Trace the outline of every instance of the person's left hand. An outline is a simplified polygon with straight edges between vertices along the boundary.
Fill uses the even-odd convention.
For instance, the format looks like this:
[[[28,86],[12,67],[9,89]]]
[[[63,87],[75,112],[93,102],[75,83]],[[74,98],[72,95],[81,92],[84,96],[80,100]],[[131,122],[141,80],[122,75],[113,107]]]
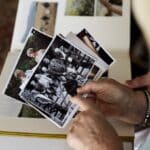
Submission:
[[[126,83],[127,86],[134,89],[139,88],[148,87],[146,88],[150,87],[150,72],[148,72],[148,73],[142,76],[136,78],[132,80],[127,80]]]
[[[120,139],[117,134],[113,128],[105,119],[100,112],[101,111],[96,111],[96,108],[84,109],[85,107],[82,104],[81,108],[83,106],[82,112],[79,113],[74,120],[69,130],[69,132],[67,136],[67,141],[70,147],[76,150],[121,150],[123,149],[122,146]]]

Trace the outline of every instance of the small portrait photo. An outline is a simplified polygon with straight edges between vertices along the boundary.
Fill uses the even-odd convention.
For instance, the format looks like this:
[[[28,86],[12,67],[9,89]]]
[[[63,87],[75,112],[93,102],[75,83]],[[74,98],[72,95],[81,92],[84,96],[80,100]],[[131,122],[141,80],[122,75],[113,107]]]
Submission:
[[[122,10],[123,6],[123,0],[95,0],[96,2],[95,8],[96,10],[95,16],[122,16],[123,12],[122,13],[123,9]]]
[[[15,36],[19,35],[19,38],[15,37],[16,40],[14,44],[17,45],[23,44],[24,45],[26,39],[31,28],[33,27],[51,36],[53,36],[55,31],[56,18],[57,12],[58,3],[56,2],[48,2],[32,0],[30,2],[26,1],[20,1],[20,3],[18,11],[19,17],[19,21],[17,21],[17,26],[19,26],[15,32]],[[24,6],[25,7],[20,7],[20,6]],[[23,19],[20,18],[25,18]],[[14,45],[13,47],[15,48]],[[24,13],[25,12],[27,13]],[[19,47],[20,49],[20,46]]]
[[[94,16],[94,10],[95,0],[67,0],[66,4],[66,8],[65,15],[68,16]]]
[[[84,52],[78,49],[62,38],[56,35],[56,37],[45,55],[40,63],[32,75],[32,76],[24,89],[19,95],[28,103],[32,105],[42,113],[52,120],[56,124],[60,127],[63,127],[72,115],[73,116],[75,112],[76,106],[70,102],[69,97],[77,95],[77,88],[81,86],[87,82],[89,78],[90,73],[94,66],[95,60],[89,56]],[[97,72],[94,68],[93,74]]]
[[[45,51],[50,43],[52,39],[52,38],[33,28],[30,32],[27,39],[26,43],[17,61],[16,65],[13,70],[9,81],[5,90],[5,94],[18,100],[22,101],[19,96],[19,92],[23,89],[26,82],[31,76],[34,70],[36,65],[37,65],[44,54]]]
[[[58,4],[55,2],[38,2],[37,5],[37,12],[36,14],[34,27],[39,29],[39,30],[48,34],[49,35],[53,36],[55,31],[55,26],[56,20],[57,10]]]
[[[108,54],[107,50],[104,49],[95,39],[86,29],[84,29],[79,33],[77,34],[78,38],[84,42],[91,50],[95,53],[108,65],[112,65],[113,61],[114,63],[114,58],[112,58],[110,54]]]

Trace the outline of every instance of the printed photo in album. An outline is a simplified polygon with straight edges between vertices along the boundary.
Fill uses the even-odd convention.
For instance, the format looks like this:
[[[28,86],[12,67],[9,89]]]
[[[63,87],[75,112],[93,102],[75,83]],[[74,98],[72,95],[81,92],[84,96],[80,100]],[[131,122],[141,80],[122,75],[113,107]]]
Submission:
[[[21,98],[36,109],[40,111],[42,114],[55,123],[58,127],[64,127],[71,119],[77,111],[78,107],[70,102],[70,96],[75,96],[77,93],[77,88],[81,86],[90,80],[94,79],[94,76],[98,73],[100,69],[96,65],[96,61],[90,56],[81,50],[77,48],[70,43],[59,36],[56,36],[51,44],[48,49],[45,55],[34,72],[32,76],[25,87],[20,94]]]

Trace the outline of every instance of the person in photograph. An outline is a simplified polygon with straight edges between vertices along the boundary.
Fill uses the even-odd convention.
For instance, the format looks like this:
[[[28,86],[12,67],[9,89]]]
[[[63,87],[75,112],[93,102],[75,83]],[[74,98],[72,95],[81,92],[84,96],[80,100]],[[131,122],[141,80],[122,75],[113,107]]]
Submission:
[[[45,66],[44,65],[41,69],[42,73],[47,76],[49,75],[48,72],[48,68]]]
[[[48,97],[48,94],[46,92],[47,89],[42,85],[44,84],[40,84],[36,79],[36,77],[34,81],[33,79],[30,83],[30,85],[32,88],[31,92],[33,93],[37,93],[35,92],[43,94],[47,97]]]
[[[72,80],[76,80],[78,76],[78,80],[81,81],[86,78],[86,74],[85,76],[83,76],[79,73],[78,73],[76,69],[72,64],[72,68],[71,65],[69,68],[69,65],[67,65],[65,60],[57,59],[52,59],[49,64],[48,67],[48,71],[50,74],[59,76],[61,78],[60,80],[64,82],[67,82],[66,79],[69,81],[70,79],[70,81]],[[86,63],[84,63],[81,65],[80,66],[84,65],[83,69],[84,70],[85,68],[84,67],[89,67],[89,65],[88,66],[86,65],[90,63],[84,62]],[[63,78],[64,77],[66,78]]]
[[[86,35],[82,37],[83,42],[95,53],[98,54],[96,49],[95,48],[93,44],[87,35]],[[93,40],[93,42],[94,42],[94,41]]]
[[[48,100],[52,98],[55,94],[56,93],[54,89],[53,90],[53,86],[50,87],[52,88],[46,89],[43,84],[41,84],[37,81],[35,80],[37,79],[33,80],[32,80],[30,84],[31,87],[32,85],[33,90],[32,88],[31,92],[34,96],[34,100],[38,98],[36,97],[41,98],[39,97],[44,98],[46,99],[44,100]]]
[[[14,76],[19,79],[20,79],[22,83],[27,79],[30,77],[31,77],[31,75],[33,71],[32,70],[28,70],[24,71],[20,69],[16,69],[14,73]]]
[[[63,46],[58,47],[60,48],[55,48],[54,50],[55,58],[57,58],[65,60],[67,64],[68,63],[69,65],[69,63],[77,64],[77,61],[74,63],[73,62],[78,59],[74,58],[76,55],[75,55],[68,49]]]
[[[35,94],[34,97],[34,102],[37,107],[40,106],[44,111],[48,111],[47,112],[52,119],[54,117],[58,114],[56,113],[60,113],[62,115],[60,116],[65,116],[66,112],[67,114],[67,109],[64,107],[60,105],[59,105],[54,101],[53,100],[53,99],[48,98],[45,96],[39,93],[40,94]]]
[[[58,58],[66,60],[67,55],[68,54],[64,52],[64,48],[65,49],[62,45],[60,48],[55,48],[54,50],[54,54],[56,58]]]
[[[39,63],[45,51],[45,49],[41,49],[36,51],[35,52],[33,48],[28,48],[27,51],[27,56],[33,58],[34,58],[35,62],[38,63]]]
[[[44,64],[49,64],[50,63],[50,59],[46,58],[44,58],[43,61]]]
[[[63,119],[67,112],[67,105],[62,105],[62,101],[60,104],[57,100],[54,99],[54,95],[51,95],[51,97],[49,97],[45,94],[44,94],[37,89],[37,85],[39,84],[34,81],[33,82],[32,80],[31,85],[35,87],[35,89],[34,89],[30,92],[32,96],[31,100],[33,104],[34,103],[37,106],[35,107],[40,107],[44,111],[54,120],[56,117],[58,120],[57,116],[58,112],[61,116],[61,119]],[[62,97],[62,96],[63,95],[59,96]]]
[[[56,79],[52,80],[54,79],[48,77],[47,75],[43,74],[35,74],[34,79],[35,77],[35,79],[41,88],[42,86],[43,88],[43,92],[41,93],[48,95],[48,97],[55,96],[56,96],[56,92],[59,84],[57,80]]]
[[[80,66],[82,66],[84,68],[88,68],[92,65],[90,65],[91,62],[84,59],[82,58],[84,57],[80,57],[76,54],[76,50],[74,53],[74,51],[70,51],[68,47],[68,49],[62,46],[58,48],[53,49],[55,50],[54,51],[55,58],[59,59],[64,60],[64,61],[67,66],[68,70],[70,70],[70,72],[74,72],[76,71],[72,70],[73,66],[75,70],[77,68]]]
[[[121,5],[118,5],[119,3],[117,3],[115,4],[110,1],[112,0],[99,0],[100,2],[101,3],[107,8],[110,13],[112,13],[116,14],[120,16],[122,16],[123,12],[122,11],[122,4],[121,4],[122,2],[122,0],[119,0]]]
[[[59,59],[53,58],[50,62],[48,66],[48,71],[53,74],[56,75],[61,75],[59,76],[63,75],[61,76],[65,75],[70,72],[75,73],[76,73],[76,72],[75,68],[71,67],[73,68],[67,66],[66,61],[62,59]]]
[[[18,80],[19,78],[21,82],[21,86],[20,84],[19,89],[24,89],[25,86],[28,81],[32,75],[33,71],[34,73],[35,67],[34,67],[30,70],[28,70],[24,71],[20,69],[16,69],[14,73],[14,75]]]
[[[30,86],[32,86],[33,90],[30,92],[35,94],[36,93],[43,93],[44,89],[44,87],[37,82],[38,81],[33,80],[30,82]]]
[[[72,95],[72,96],[76,94],[76,90],[78,86],[79,82],[81,86],[81,81],[84,81],[86,77],[81,77],[81,74],[79,78],[79,74],[75,69],[76,68],[68,67],[65,60],[67,56],[58,48],[54,50],[57,54],[58,55],[56,56],[61,58],[59,59],[54,58],[50,60],[46,58],[44,59],[44,63],[48,63],[48,70],[46,67],[42,67],[42,71],[45,73],[47,73],[47,72],[52,75],[50,76],[55,76],[55,80],[60,81],[62,85],[66,90],[68,94]],[[40,83],[44,85],[45,81],[47,81],[48,85],[47,87],[51,85],[50,84],[48,80],[45,80],[45,77],[43,77],[41,81],[43,81]],[[64,96],[60,94],[63,92],[58,93],[57,91],[59,88],[58,84],[57,86],[56,95]],[[38,80],[39,83],[40,79],[40,77]],[[48,89],[50,88],[45,88]],[[43,76],[45,75],[41,75]],[[47,76],[46,78],[48,78]],[[78,76],[78,80],[77,78]],[[72,83],[72,87],[71,85]],[[35,76],[36,78],[36,75]]]
[[[43,74],[35,74],[34,77],[40,85],[41,85],[47,89],[49,89],[51,84],[53,85],[54,83],[54,81],[50,78]]]

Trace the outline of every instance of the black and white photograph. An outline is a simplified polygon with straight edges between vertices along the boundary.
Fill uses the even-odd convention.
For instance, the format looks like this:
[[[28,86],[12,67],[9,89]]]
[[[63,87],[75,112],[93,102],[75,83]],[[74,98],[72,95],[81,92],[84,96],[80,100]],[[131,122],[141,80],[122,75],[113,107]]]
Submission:
[[[108,51],[103,48],[95,39],[87,30],[88,29],[83,29],[82,31],[77,34],[78,38],[84,42],[88,47],[102,59],[106,64],[110,66],[111,65],[115,62],[115,59],[110,55]]]
[[[68,16],[122,16],[123,12],[122,7],[123,9],[123,0],[85,0],[67,0],[66,4],[66,8],[65,15]]]
[[[19,97],[19,93],[26,83],[32,74],[37,64],[43,56],[45,52],[46,49],[50,43],[52,39],[52,38],[43,33],[39,31],[34,28],[33,27],[29,33],[29,34],[23,49],[18,57],[18,60],[17,60],[9,79],[4,92],[6,95],[11,97],[22,102],[25,102]],[[39,116],[39,113],[36,113],[36,111],[32,111],[29,106],[23,106],[19,114],[19,117],[34,117]],[[27,111],[26,109],[27,107]]]
[[[102,72],[102,70],[100,69],[101,68],[96,65],[94,65],[89,75],[88,76],[88,81],[98,80],[96,79],[100,77],[99,76]]]
[[[91,73],[94,66],[95,60],[89,56],[84,52],[75,47],[67,41],[57,35],[49,47],[45,55],[39,64],[37,68],[24,89],[19,95],[28,103],[34,107],[51,120],[59,127],[64,127],[69,120],[71,120],[77,109],[77,106],[73,104],[69,101],[70,96],[75,96],[77,93],[77,88],[81,86],[87,82],[89,78],[88,77]]]

